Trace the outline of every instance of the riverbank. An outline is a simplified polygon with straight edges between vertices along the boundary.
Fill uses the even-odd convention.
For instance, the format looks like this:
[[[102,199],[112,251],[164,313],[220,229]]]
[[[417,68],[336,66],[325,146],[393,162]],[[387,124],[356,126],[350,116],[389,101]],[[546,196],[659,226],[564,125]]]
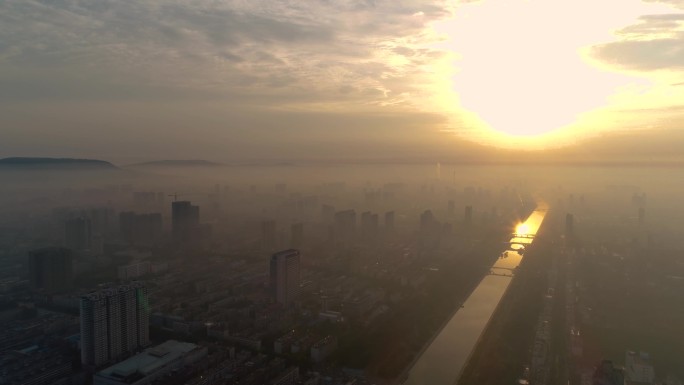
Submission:
[[[391,382],[393,384],[403,384],[408,379],[408,375],[410,371],[425,352],[440,334],[462,307],[465,302],[475,290],[486,276],[486,272],[476,284],[472,286],[471,290],[466,293],[460,298],[456,299],[456,305],[452,313],[447,317],[439,328],[428,341],[424,344],[419,352],[415,356],[411,363],[405,367],[400,376]]]

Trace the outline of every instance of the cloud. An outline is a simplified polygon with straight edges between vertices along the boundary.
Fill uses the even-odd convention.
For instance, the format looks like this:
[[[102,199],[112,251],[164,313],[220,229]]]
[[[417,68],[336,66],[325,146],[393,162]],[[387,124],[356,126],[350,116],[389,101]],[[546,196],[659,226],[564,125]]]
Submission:
[[[430,45],[441,38],[430,31],[434,22],[451,16],[454,7],[448,0],[288,0],[282,1],[260,0],[148,0],[129,2],[110,0],[8,0],[0,2],[0,121],[4,128],[2,150],[20,149],[29,155],[47,148],[81,149],[83,155],[112,152],[111,146],[150,155],[160,148],[182,147],[190,158],[209,151],[253,156],[292,153],[321,143],[323,135],[344,144],[353,139],[359,149],[366,142],[393,148],[411,149],[409,137],[418,143],[445,141],[438,133],[446,124],[444,116],[425,110],[425,102],[435,78],[426,67],[445,52]],[[338,146],[331,142],[317,151],[324,154],[354,150],[347,146]],[[276,149],[279,143],[291,143],[292,149]]]
[[[229,95],[282,95],[289,104],[294,100],[315,100],[339,98],[364,102],[378,102],[378,96],[369,90],[380,90],[383,99],[406,92],[416,92],[412,82],[392,82],[398,78],[411,77],[432,52],[415,48],[429,42],[430,37],[420,35],[433,21],[450,16],[450,7],[446,1],[421,2],[415,1],[241,1],[219,2],[207,0],[183,1],[152,0],[132,2],[100,0],[8,0],[0,4],[0,71],[1,98],[10,99],[16,94],[19,98],[54,96],[62,89],[64,98],[99,98],[168,96],[207,97],[221,98]],[[353,83],[356,92],[337,93],[332,91]]]
[[[645,2],[650,3],[659,3],[666,4],[680,8],[684,9],[684,1],[682,0],[644,0]]]
[[[617,32],[618,40],[616,41],[592,47],[592,55],[600,60],[625,69],[641,71],[668,70],[678,71],[684,69],[684,14],[680,13],[645,15],[640,17],[637,23],[624,28]],[[681,6],[680,2],[670,2]]]

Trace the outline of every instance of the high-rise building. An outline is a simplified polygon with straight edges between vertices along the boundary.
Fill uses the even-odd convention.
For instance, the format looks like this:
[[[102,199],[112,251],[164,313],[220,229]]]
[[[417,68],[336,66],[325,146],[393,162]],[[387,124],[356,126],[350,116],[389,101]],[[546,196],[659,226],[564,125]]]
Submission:
[[[277,302],[285,306],[289,305],[298,297],[300,286],[300,251],[293,249],[289,249],[271,255],[270,266],[270,285],[273,296]]]
[[[71,249],[53,247],[34,250],[29,253],[29,279],[31,287],[35,290],[42,290],[48,293],[57,293],[66,291],[72,288],[73,282],[73,259]]]
[[[372,214],[370,211],[366,211],[361,214],[361,231],[367,231],[368,229],[371,225],[372,218]]]
[[[453,200],[449,200],[448,202],[447,211],[448,215],[451,216],[455,214],[455,203]]]
[[[80,306],[81,340],[81,360],[84,366],[97,368],[103,365],[117,360],[123,356],[130,354],[149,344],[149,313],[146,288],[142,282],[134,282],[128,285],[123,285],[88,294],[81,297]]]
[[[567,215],[566,213],[565,227],[565,231],[566,235],[569,235],[573,233],[574,229],[574,215],[569,213]]]
[[[420,230],[424,233],[428,233],[434,230],[436,226],[437,222],[431,210],[426,210],[421,214],[420,219]]]
[[[302,248],[304,241],[304,228],[303,223],[296,223],[291,226],[291,247],[297,249]]]
[[[192,205],[190,201],[174,201],[172,204],[172,233],[174,241],[179,242],[187,242],[197,239],[199,224],[199,206]]]
[[[91,224],[90,220],[82,217],[78,217],[67,220],[65,224],[65,246],[73,250],[78,251],[89,250],[91,246],[92,238]]]
[[[472,224],[473,209],[472,206],[469,205],[465,207],[464,218],[464,222],[466,226],[471,226]]]
[[[644,207],[640,207],[638,210],[638,225],[643,226],[645,223],[645,218],[646,212]]]

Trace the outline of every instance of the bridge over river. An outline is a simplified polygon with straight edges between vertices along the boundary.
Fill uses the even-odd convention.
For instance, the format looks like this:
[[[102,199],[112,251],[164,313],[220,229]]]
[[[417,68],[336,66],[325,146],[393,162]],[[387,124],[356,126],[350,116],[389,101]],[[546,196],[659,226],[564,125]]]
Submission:
[[[518,250],[524,250],[525,245],[531,244],[546,214],[547,208],[545,204],[540,203],[533,213],[529,216],[523,224],[519,225],[508,244],[508,249],[490,269],[490,274],[484,277],[480,283],[468,298],[426,348],[413,364],[409,371],[403,385],[453,385],[458,379],[462,370],[502,297],[505,293],[523,256]]]

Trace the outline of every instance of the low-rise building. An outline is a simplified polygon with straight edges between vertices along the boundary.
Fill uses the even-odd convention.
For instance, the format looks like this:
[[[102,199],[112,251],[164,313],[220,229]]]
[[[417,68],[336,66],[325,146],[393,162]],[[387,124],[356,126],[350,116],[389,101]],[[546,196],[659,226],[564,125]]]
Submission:
[[[194,364],[203,359],[207,356],[207,348],[190,343],[169,340],[155,347],[147,349],[143,352],[117,364],[111,366],[95,374],[93,381],[93,385],[144,385],[152,383],[153,381],[182,368],[185,366]]]

